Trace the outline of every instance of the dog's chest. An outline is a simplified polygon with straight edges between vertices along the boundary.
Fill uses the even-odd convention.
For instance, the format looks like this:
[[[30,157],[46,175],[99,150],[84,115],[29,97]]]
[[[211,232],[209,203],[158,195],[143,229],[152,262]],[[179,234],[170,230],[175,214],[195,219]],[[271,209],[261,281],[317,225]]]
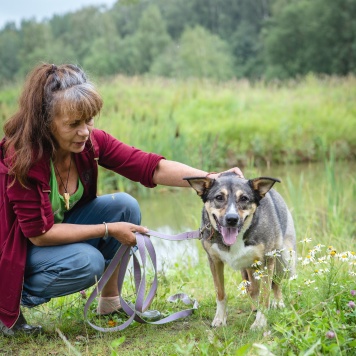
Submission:
[[[234,270],[239,270],[245,268],[249,268],[257,260],[261,260],[263,256],[263,249],[261,245],[255,246],[245,246],[245,245],[240,235],[237,239],[235,244],[231,246],[229,250],[220,250],[218,244],[212,244],[208,252],[213,259],[218,259],[227,264]]]

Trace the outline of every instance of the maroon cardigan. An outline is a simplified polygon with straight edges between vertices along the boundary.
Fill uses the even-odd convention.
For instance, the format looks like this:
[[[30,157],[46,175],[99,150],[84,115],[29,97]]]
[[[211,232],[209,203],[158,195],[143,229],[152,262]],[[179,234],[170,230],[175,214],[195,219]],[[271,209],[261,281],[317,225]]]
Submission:
[[[3,149],[4,139],[0,143],[0,320],[8,327],[13,327],[19,315],[21,298],[26,260],[28,238],[38,236],[49,230],[55,222],[49,198],[50,162],[50,156],[46,153],[41,160],[32,166],[28,174],[28,189],[22,187],[17,181],[9,188],[7,187],[12,178],[8,175],[8,161],[4,156]],[[84,189],[83,196],[76,206],[81,205],[95,198],[97,193],[98,164],[119,174],[131,180],[139,182],[145,186],[154,188],[153,174],[159,162],[163,157],[153,153],[147,153],[125,144],[103,131],[94,129],[83,152],[73,155]]]

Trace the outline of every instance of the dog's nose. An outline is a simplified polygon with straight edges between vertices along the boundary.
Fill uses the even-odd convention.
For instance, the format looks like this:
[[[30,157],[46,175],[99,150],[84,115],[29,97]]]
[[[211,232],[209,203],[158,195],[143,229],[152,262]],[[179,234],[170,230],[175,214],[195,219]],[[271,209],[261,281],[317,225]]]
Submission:
[[[226,218],[226,220],[227,224],[231,226],[235,226],[237,224],[238,220],[238,214],[232,213],[228,213],[225,218]]]

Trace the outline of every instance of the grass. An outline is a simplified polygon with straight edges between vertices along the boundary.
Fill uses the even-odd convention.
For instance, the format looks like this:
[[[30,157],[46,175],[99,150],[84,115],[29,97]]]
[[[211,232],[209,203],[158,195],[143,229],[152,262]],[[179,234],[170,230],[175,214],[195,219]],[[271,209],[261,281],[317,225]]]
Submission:
[[[208,81],[188,80],[184,81],[145,77],[115,77],[108,81],[99,81],[98,87],[104,99],[104,107],[96,125],[129,144],[145,150],[160,153],[170,159],[175,160],[210,171],[215,171],[236,165],[243,167],[264,165],[320,161],[333,150],[336,159],[355,159],[356,155],[356,111],[354,101],[356,93],[356,78],[351,76],[346,78],[329,77],[321,78],[310,75],[298,81],[266,83],[262,82],[233,81],[225,83],[216,83]],[[19,85],[0,89],[0,122],[11,116],[16,109]],[[109,188],[135,191],[137,186],[104,170],[100,189],[104,190]]]
[[[54,299],[45,305],[29,310],[25,308],[25,315],[31,323],[42,323],[46,333],[37,338],[21,338],[15,339],[0,337],[0,355],[154,355],[351,355],[356,346],[356,284],[355,279],[356,269],[355,244],[356,232],[354,223],[355,209],[353,203],[356,197],[355,180],[351,169],[341,172],[334,160],[326,160],[321,171],[315,177],[316,183],[300,175],[283,186],[283,192],[293,212],[298,233],[298,279],[286,280],[282,284],[286,309],[268,311],[268,329],[251,332],[250,327],[256,314],[250,312],[249,296],[238,293],[241,278],[239,273],[225,268],[229,311],[227,327],[214,329],[209,326],[215,314],[215,300],[213,283],[205,254],[198,241],[190,241],[198,246],[198,261],[188,260],[184,263],[177,262],[171,267],[163,267],[159,274],[159,288],[152,307],[166,314],[187,308],[180,304],[171,304],[166,301],[167,297],[177,292],[184,292],[197,299],[200,305],[193,315],[185,319],[159,326],[134,323],[121,332],[103,333],[95,331],[83,319],[83,310],[89,290],[84,297],[81,293]],[[96,318],[93,312],[90,317],[92,322],[107,327],[123,323],[122,319]],[[132,281],[129,276],[125,282],[125,297],[130,300],[133,295]],[[150,268],[147,273],[152,277]]]

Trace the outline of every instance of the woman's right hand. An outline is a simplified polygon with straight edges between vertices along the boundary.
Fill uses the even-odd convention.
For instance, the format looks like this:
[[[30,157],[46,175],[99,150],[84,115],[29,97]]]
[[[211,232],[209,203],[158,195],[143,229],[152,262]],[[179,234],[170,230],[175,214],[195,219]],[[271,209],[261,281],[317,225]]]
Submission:
[[[125,222],[115,222],[113,223],[107,223],[108,229],[108,235],[113,237],[119,241],[122,244],[130,246],[135,246],[137,242],[136,241],[135,231],[144,234],[148,232],[148,229],[142,226],[129,223]]]

